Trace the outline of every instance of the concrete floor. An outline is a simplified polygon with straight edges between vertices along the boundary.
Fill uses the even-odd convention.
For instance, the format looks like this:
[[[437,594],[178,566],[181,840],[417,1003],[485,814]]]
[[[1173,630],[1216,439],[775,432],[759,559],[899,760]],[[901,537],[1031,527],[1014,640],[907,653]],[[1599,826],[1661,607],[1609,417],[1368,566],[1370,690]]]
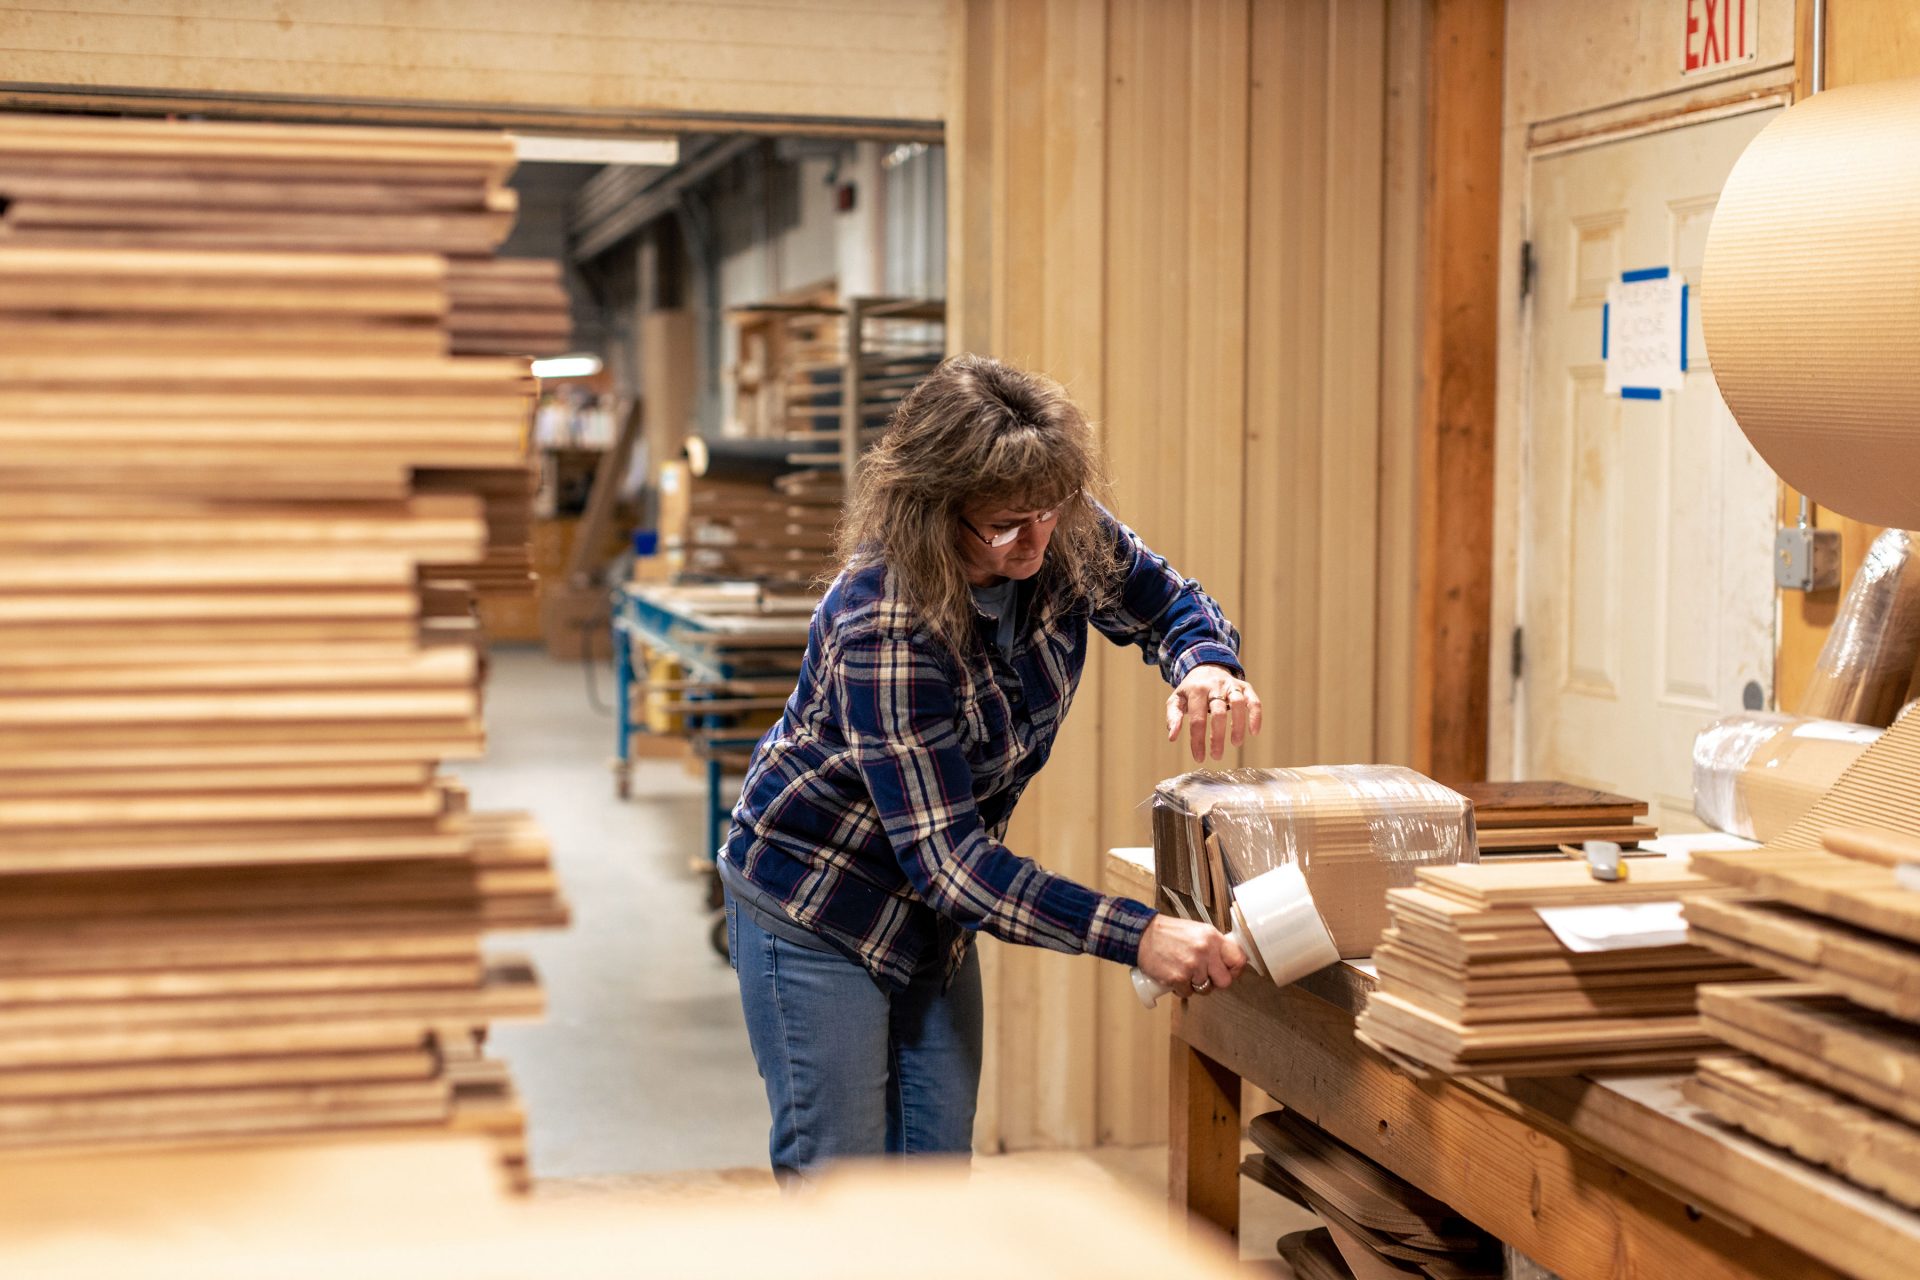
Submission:
[[[531,1169],[537,1179],[755,1167],[766,1164],[768,1109],[747,1041],[733,973],[709,946],[705,881],[691,869],[704,844],[705,785],[678,763],[646,762],[636,769],[631,800],[621,801],[612,790],[613,721],[592,709],[581,664],[556,662],[538,650],[500,649],[492,653],[486,701],[489,748],[484,761],[459,766],[476,808],[531,810],[552,841],[555,864],[575,917],[568,931],[497,936],[493,949],[530,952],[547,991],[549,1014],[537,1025],[498,1024],[490,1044],[510,1065],[530,1115]],[[613,699],[609,669],[594,671],[597,696],[604,707]]]
[[[693,867],[704,843],[705,784],[679,762],[643,762],[636,767],[631,799],[620,801],[612,789],[612,718],[594,709],[580,664],[555,662],[538,650],[496,649],[487,686],[488,756],[457,768],[479,809],[528,809],[553,841],[555,864],[575,914],[565,931],[495,937],[493,950],[526,950],[536,961],[550,1005],[546,1019],[534,1025],[497,1024],[490,1044],[510,1064],[529,1113],[531,1165],[541,1197],[774,1194],[766,1167],[767,1105],[749,1050],[732,970],[710,949],[705,878]],[[1124,1186],[1150,1205],[1165,1204],[1165,1147],[1076,1153],[1027,1153],[981,1159],[979,1172],[1035,1168]],[[1314,1220],[1248,1180],[1242,1180],[1242,1257],[1273,1260],[1273,1239]],[[593,690],[602,707],[612,703],[611,673],[596,667]],[[1276,1260],[1264,1274],[1285,1276]]]

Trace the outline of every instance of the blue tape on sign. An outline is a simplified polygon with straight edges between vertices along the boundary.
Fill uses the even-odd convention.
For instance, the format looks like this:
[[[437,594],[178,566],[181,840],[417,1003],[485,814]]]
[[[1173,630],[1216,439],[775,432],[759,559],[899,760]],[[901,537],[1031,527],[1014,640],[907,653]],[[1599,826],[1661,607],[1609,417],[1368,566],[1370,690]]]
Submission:
[[[1602,356],[1603,362],[1608,356],[1608,348],[1610,324],[1610,304],[1603,304]]]
[[[1658,267],[1641,269],[1622,273],[1621,279],[1623,283],[1628,283],[1667,278],[1671,272],[1669,267]]]
[[[1663,397],[1660,388],[1636,387],[1622,387],[1620,393],[1623,399],[1647,400],[1659,400]]]
[[[1680,357],[1680,369],[1684,374],[1688,367],[1688,321],[1689,285],[1683,284],[1680,296],[1680,336],[1681,340]]]

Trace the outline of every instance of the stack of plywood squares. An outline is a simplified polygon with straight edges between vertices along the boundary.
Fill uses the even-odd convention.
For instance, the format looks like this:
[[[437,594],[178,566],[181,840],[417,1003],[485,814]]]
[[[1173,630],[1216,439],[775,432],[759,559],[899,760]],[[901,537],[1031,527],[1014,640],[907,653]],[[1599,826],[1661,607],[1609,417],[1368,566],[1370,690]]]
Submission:
[[[1389,892],[1390,926],[1374,956],[1380,981],[1357,1025],[1356,1034],[1390,1056],[1455,1075],[1561,1075],[1589,1070],[1690,1065],[1698,1054],[1715,1046],[1694,1012],[1696,989],[1701,982],[1744,981],[1764,977],[1764,973],[1693,944],[1634,946],[1585,952],[1570,951],[1539,914],[1540,908],[1629,905],[1728,893],[1709,879],[1662,859],[1636,862],[1627,881],[1596,881],[1585,864],[1566,860],[1421,869],[1414,887]]]
[[[1710,947],[1793,980],[1737,989],[1703,988],[1700,1007],[1707,1030],[1751,1057],[1705,1059],[1688,1090],[1694,1101],[1717,1117],[1913,1208],[1920,1208],[1920,887],[1920,714],[1909,712],[1799,824],[1760,851],[1695,855],[1700,871],[1747,897],[1693,902],[1686,913],[1694,936]]]
[[[1473,803],[1477,844],[1481,857],[1557,855],[1562,846],[1577,846],[1589,840],[1610,841],[1631,848],[1658,835],[1656,828],[1641,821],[1649,804],[1628,797],[1554,781],[1466,783],[1457,789]]]
[[[520,482],[529,384],[524,360],[449,355],[444,244],[488,254],[509,221],[511,148],[502,137],[280,127],[5,118],[0,126],[0,769],[0,1151],[323,1131],[469,1126],[498,1134],[510,1166],[523,1159],[520,1118],[503,1070],[478,1054],[479,1035],[492,1018],[537,1014],[540,994],[524,961],[482,956],[485,929],[551,926],[565,920],[543,838],[523,815],[472,813],[439,762],[480,751],[480,690],[467,580],[513,552],[489,543],[493,497]]]

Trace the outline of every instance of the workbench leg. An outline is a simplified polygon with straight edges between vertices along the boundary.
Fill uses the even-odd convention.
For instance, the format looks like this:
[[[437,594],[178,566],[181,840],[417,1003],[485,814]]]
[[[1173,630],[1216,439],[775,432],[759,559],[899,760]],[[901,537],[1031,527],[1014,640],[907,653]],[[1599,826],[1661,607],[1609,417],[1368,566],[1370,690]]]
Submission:
[[[633,657],[631,639],[616,617],[612,630],[613,663],[615,675],[616,756],[615,773],[617,794],[622,800],[630,797],[632,762],[631,752],[633,727],[631,715],[631,704],[634,681]]]
[[[708,799],[706,856],[710,859],[716,859],[723,834],[723,829],[730,815],[731,806],[726,803],[723,788],[724,780],[722,767],[718,758],[710,758],[707,762]]]
[[[1239,1225],[1239,1169],[1242,1132],[1240,1079],[1235,1072],[1192,1048],[1179,1034],[1182,1009],[1175,1014],[1170,1080],[1169,1189],[1176,1214],[1184,1214],[1189,1222],[1204,1221],[1237,1240]]]

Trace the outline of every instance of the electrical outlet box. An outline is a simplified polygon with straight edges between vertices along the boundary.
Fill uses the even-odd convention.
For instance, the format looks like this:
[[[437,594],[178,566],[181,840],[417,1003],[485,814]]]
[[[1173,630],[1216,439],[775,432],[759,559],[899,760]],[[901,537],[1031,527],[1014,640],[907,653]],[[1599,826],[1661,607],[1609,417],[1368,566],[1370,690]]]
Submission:
[[[1839,531],[1799,527],[1785,527],[1776,532],[1774,565],[1776,585],[1785,590],[1816,591],[1836,588],[1840,582],[1840,562],[1841,540]]]

